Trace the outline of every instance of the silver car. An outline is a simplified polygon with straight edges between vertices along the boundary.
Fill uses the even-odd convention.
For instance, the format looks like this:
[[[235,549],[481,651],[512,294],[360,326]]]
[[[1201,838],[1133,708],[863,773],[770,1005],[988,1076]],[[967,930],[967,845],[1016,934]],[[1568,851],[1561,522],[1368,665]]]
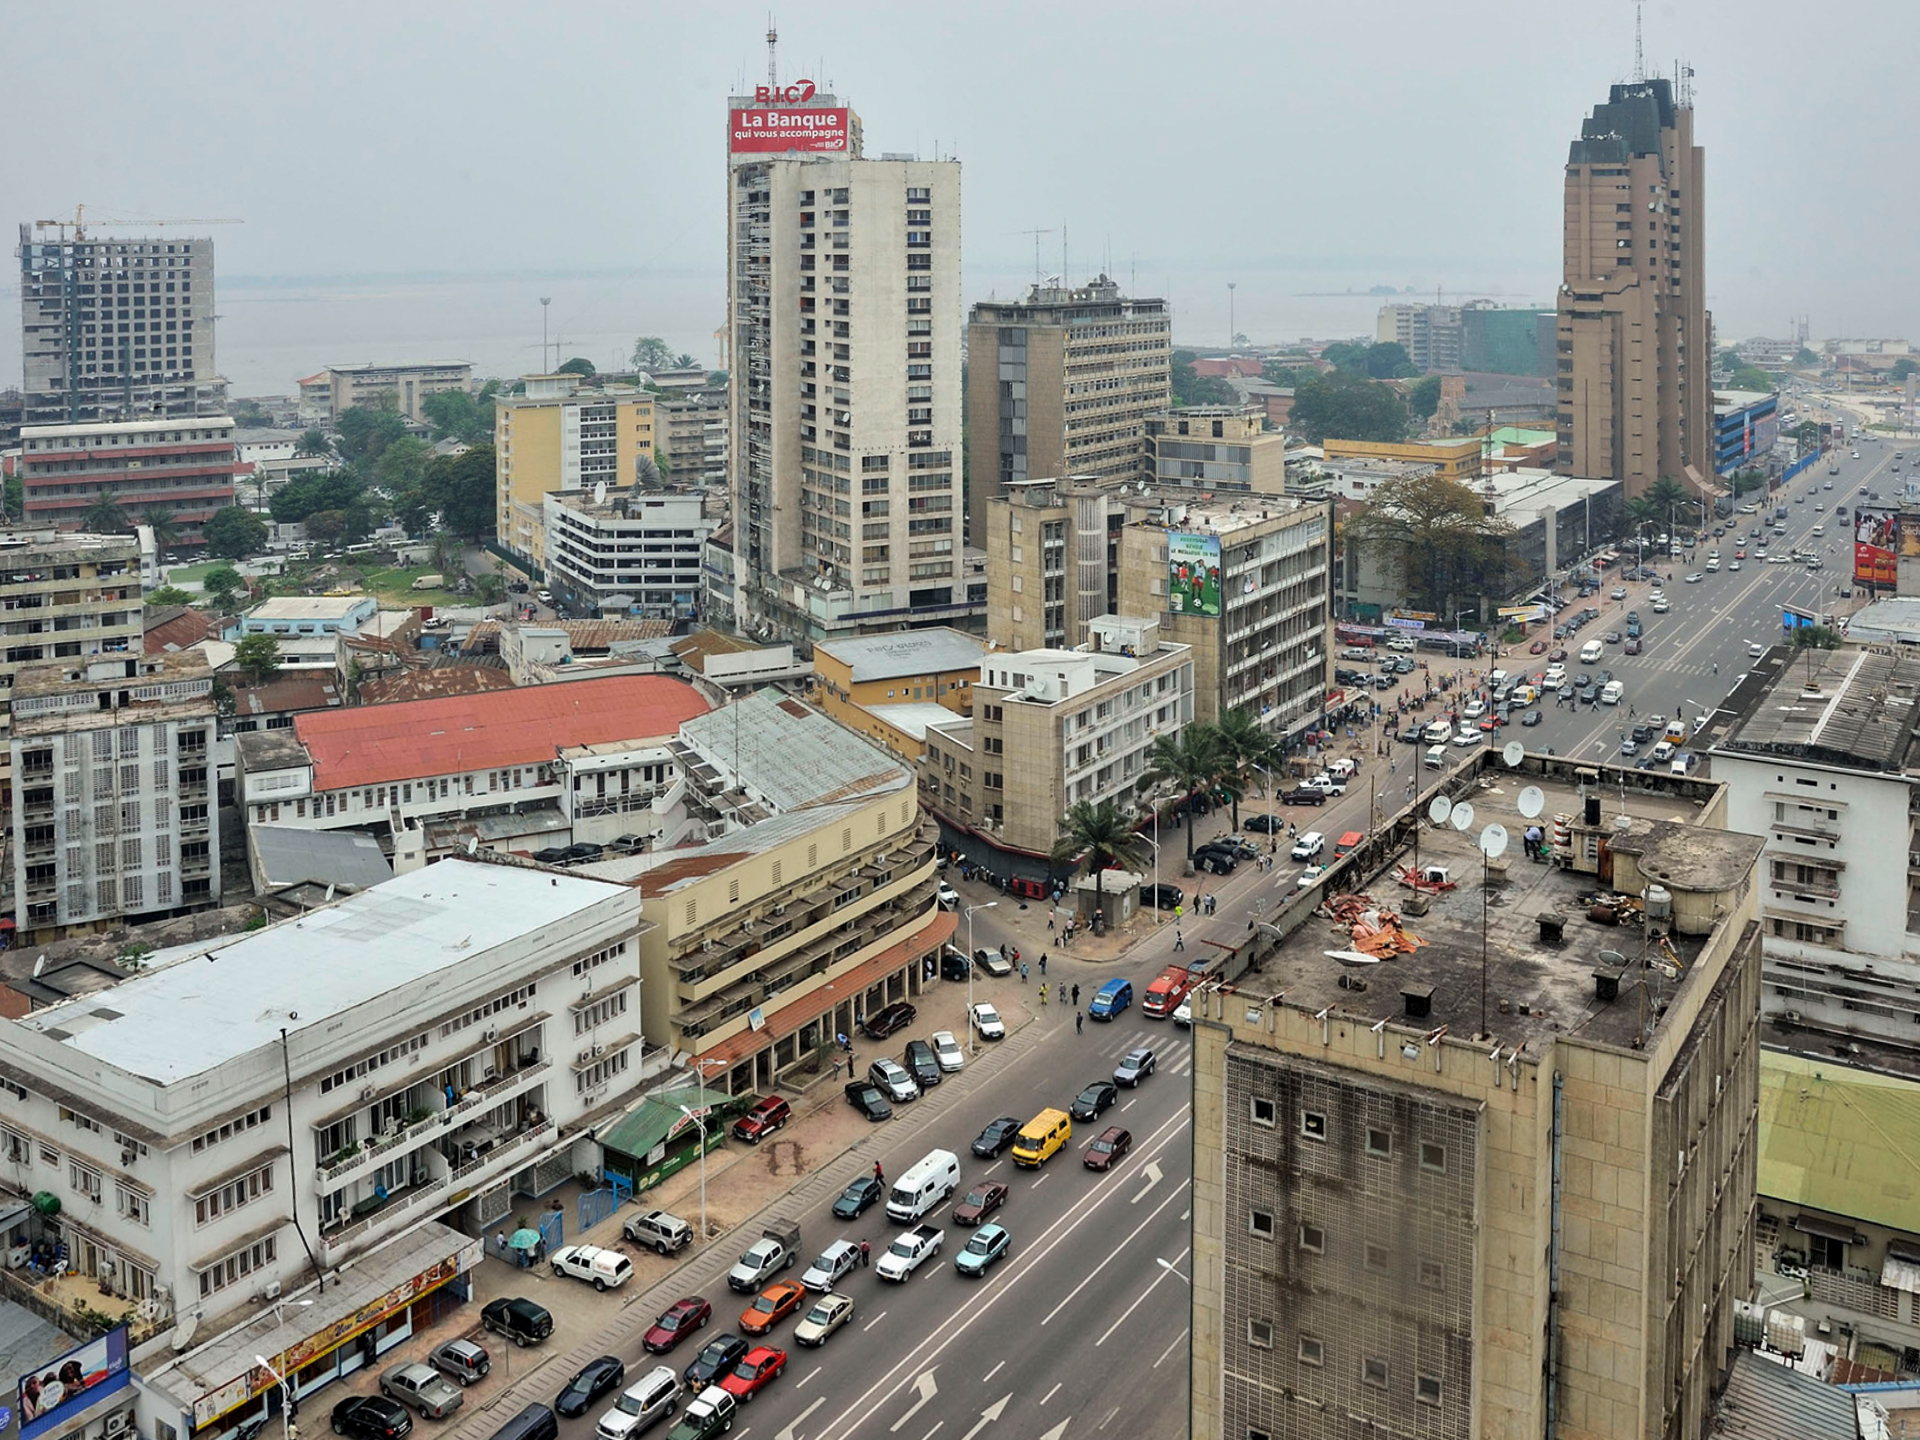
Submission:
[[[1155,1054],[1149,1047],[1136,1047],[1124,1055],[1113,1072],[1113,1079],[1117,1085],[1130,1088],[1136,1087],[1141,1080],[1154,1074],[1156,1070]]]
[[[417,1410],[425,1418],[445,1419],[461,1406],[463,1398],[462,1389],[426,1363],[410,1362],[389,1367],[380,1377],[379,1387],[382,1394]]]

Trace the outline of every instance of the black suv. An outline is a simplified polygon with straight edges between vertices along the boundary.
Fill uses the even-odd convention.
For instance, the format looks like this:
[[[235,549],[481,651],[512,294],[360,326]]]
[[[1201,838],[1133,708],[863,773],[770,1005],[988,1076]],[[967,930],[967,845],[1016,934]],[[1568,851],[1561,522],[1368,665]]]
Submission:
[[[914,1006],[904,1001],[890,1004],[863,1020],[861,1028],[868,1037],[876,1040],[885,1038],[913,1023],[917,1013]]]
[[[931,1046],[925,1041],[917,1039],[908,1042],[904,1050],[903,1063],[916,1082],[923,1090],[938,1085],[943,1075]]]
[[[942,978],[948,980],[967,980],[971,970],[971,962],[966,955],[951,946],[947,946],[943,951],[940,963],[940,973]]]
[[[1319,806],[1325,804],[1328,797],[1325,791],[1313,786],[1300,786],[1281,793],[1279,797],[1280,802],[1285,804]]]
[[[517,1346],[542,1342],[553,1334],[553,1320],[549,1311],[532,1301],[521,1297],[498,1299],[484,1306],[481,1317],[484,1329],[504,1336]]]
[[[1218,874],[1231,874],[1241,859],[1234,850],[1224,845],[1215,844],[1198,848],[1193,855],[1193,861],[1197,870]]]
[[[356,1440],[399,1440],[410,1433],[412,1426],[411,1416],[405,1407],[390,1399],[380,1396],[355,1396],[339,1401],[331,1412],[331,1427],[335,1434],[352,1437]]]
[[[1167,883],[1149,884],[1142,887],[1140,903],[1149,907],[1164,910],[1169,910],[1182,906],[1185,898],[1181,888]]]

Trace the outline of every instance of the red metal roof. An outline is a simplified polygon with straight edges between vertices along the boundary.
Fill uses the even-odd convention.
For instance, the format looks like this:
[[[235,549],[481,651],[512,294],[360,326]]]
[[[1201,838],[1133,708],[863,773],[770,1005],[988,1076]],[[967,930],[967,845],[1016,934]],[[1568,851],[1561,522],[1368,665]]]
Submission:
[[[624,676],[550,684],[505,691],[304,714],[295,718],[294,732],[314,762],[316,789],[337,789],[549,761],[564,747],[668,735],[710,708],[698,692],[684,682],[660,676]]]

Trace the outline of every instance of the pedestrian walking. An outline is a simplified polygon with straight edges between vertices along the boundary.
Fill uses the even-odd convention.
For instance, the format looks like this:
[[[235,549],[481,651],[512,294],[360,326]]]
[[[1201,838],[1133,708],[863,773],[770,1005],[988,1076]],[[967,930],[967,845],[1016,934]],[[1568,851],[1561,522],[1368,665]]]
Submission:
[[[1076,1034],[1082,1033],[1083,1023],[1083,1016],[1081,1012],[1076,1009],[1075,1016],[1075,1022]]]
[[[1050,913],[1048,917],[1047,926],[1050,935],[1054,934],[1056,922],[1054,914]]]
[[[503,1259],[508,1251],[506,1233],[502,1230],[496,1232],[496,1249],[499,1256]]]
[[[1044,951],[1039,958],[1038,965],[1041,976],[1045,978],[1047,971],[1048,957]]]
[[[1023,985],[1027,983],[1028,979],[1028,968],[1023,962],[1020,966],[1019,971]]]
[[[1174,949],[1177,952],[1183,952],[1185,948],[1183,937],[1178,927],[1176,929],[1176,939]]]
[[[1078,1007],[1080,998],[1080,987],[1078,983],[1074,983],[1071,988],[1071,1000],[1074,1006]]]
[[[1043,1008],[1047,1004],[1048,996],[1048,988],[1047,984],[1043,983],[1039,988],[1039,1001]]]
[[[870,1244],[864,1237],[860,1243],[859,1249],[860,1253],[860,1262],[862,1266],[870,1266]]]
[[[875,1160],[873,1168],[873,1178],[877,1181],[884,1183],[884,1176],[882,1164],[879,1160]]]

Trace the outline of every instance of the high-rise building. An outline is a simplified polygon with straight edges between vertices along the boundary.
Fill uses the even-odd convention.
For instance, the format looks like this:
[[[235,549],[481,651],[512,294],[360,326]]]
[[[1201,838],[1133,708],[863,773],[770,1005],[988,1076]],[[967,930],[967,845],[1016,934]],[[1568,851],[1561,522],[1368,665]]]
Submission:
[[[55,227],[52,239],[39,226],[20,225],[24,422],[28,425],[223,414],[226,407],[226,383],[215,371],[213,240],[205,238],[99,240],[77,225]]]
[[[1666,477],[1703,490],[1711,484],[1710,442],[1711,364],[1703,266],[1704,151],[1694,144],[1691,96],[1663,77],[1612,85],[1607,103],[1596,106],[1570,149],[1565,175],[1563,283],[1558,298],[1557,370],[1559,469],[1582,477],[1619,480],[1630,499]]]
[[[1459,371],[1462,367],[1463,326],[1461,307],[1440,304],[1396,303],[1382,306],[1377,315],[1376,339],[1378,343],[1398,343],[1406,350],[1411,361],[1422,373]]]
[[[1006,485],[1034,478],[1073,475],[1117,481],[1135,477],[1148,419],[1171,405],[1170,311],[1164,300],[1127,298],[1104,273],[1083,287],[1034,285],[1022,301],[975,303],[969,319],[967,530],[969,542],[978,545],[984,506]]]
[[[1456,824],[1422,824],[1431,796],[1412,793],[1311,886],[1255,927],[1240,915],[1199,924],[1191,946],[1208,957],[1209,980],[1193,995],[1192,1435],[1340,1440],[1361,1435],[1489,1440],[1673,1440],[1697,1436],[1735,1348],[1735,1305],[1753,1286],[1762,839],[1724,830],[1724,786],[1636,770],[1598,772],[1544,756],[1509,762],[1491,747],[1440,781]],[[1534,832],[1551,848],[1546,866],[1518,853]]]
[[[1017,651],[1073,648],[1091,621],[1119,610],[1119,536],[1126,514],[1117,483],[1096,476],[1039,477],[1002,482],[996,492],[982,497],[974,525],[977,541],[987,552],[988,635],[997,645]]]
[[[636,485],[641,459],[652,460],[658,441],[654,395],[638,388],[585,386],[576,374],[526,376],[523,395],[495,395],[497,537],[510,552],[537,568],[545,568],[545,497],[552,492],[588,492],[600,483],[615,491]]]
[[[728,178],[728,284],[734,553],[738,570],[737,624],[807,638],[952,622],[974,613],[963,560],[958,468],[961,448],[960,172],[958,162],[862,156],[859,122],[850,110],[804,81],[732,100]]]
[[[632,489],[606,495],[556,491],[545,496],[544,563],[549,584],[559,603],[570,612],[681,618],[699,613],[702,601],[702,552],[711,525],[703,516],[703,500],[699,492]]]

